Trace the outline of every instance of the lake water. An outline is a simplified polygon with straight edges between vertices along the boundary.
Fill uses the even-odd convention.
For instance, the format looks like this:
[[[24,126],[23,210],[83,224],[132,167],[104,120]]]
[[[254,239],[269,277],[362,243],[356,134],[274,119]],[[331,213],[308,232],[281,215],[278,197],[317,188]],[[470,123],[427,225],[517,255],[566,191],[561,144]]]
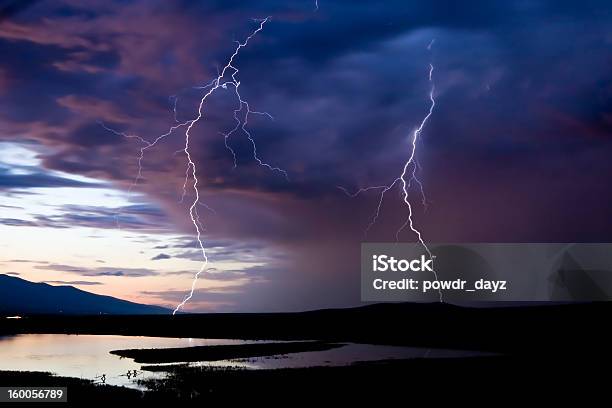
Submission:
[[[31,371],[47,371],[59,375],[100,381],[103,374],[106,384],[117,385],[139,388],[135,381],[143,378],[162,377],[165,373],[154,373],[140,370],[141,365],[129,359],[110,354],[111,350],[142,348],[168,348],[213,345],[226,345],[256,343],[263,341],[252,341],[225,339],[202,339],[101,335],[31,334],[9,336],[0,336],[0,370]],[[347,344],[342,347],[331,350],[311,352],[294,353],[286,355],[206,362],[190,363],[195,366],[240,367],[250,369],[276,368],[343,365],[361,361],[371,361],[387,359],[464,357],[483,354],[474,352],[358,344]]]

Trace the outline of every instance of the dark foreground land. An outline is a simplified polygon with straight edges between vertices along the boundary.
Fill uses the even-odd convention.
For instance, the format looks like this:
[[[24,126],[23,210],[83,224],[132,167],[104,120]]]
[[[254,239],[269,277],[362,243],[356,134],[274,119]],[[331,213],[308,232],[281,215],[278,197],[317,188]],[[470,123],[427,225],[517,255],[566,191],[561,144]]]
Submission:
[[[220,403],[234,405],[271,405],[294,406],[308,402],[321,404],[339,401],[344,404],[371,401],[378,406],[386,402],[395,401],[407,406],[423,403],[433,406],[450,403],[485,401],[489,407],[511,403],[528,406],[538,401],[546,402],[547,406],[555,402],[586,402],[607,392],[606,376],[598,376],[592,371],[584,371],[587,366],[584,362],[564,360],[560,355],[558,359],[534,359],[499,357],[484,357],[464,359],[422,359],[373,362],[340,367],[318,367],[303,369],[252,370],[237,370],[178,367],[165,379],[142,381],[149,390],[144,392],[120,387],[94,385],[89,381],[70,378],[53,377],[42,373],[0,372],[0,384],[18,384],[22,386],[67,386],[69,403],[75,406],[121,402],[122,406],[167,403]]]
[[[217,314],[166,316],[32,316],[17,320],[1,319],[0,334],[43,333],[115,334],[184,337],[284,340],[317,340],[307,345],[324,347],[343,342],[353,342],[495,352],[497,356],[470,358],[440,359],[425,358],[354,364],[350,366],[268,370],[234,370],[191,367],[176,365],[169,368],[169,376],[162,380],[147,380],[140,383],[150,391],[144,392],[109,386],[96,386],[86,381],[45,376],[37,373],[0,373],[0,385],[69,385],[69,401],[77,404],[120,401],[126,404],[179,401],[228,403],[242,401],[254,404],[279,403],[290,405],[306,400],[321,402],[340,399],[345,402],[373,398],[378,401],[396,399],[408,404],[424,401],[437,406],[442,402],[485,400],[493,407],[510,401],[528,405],[536,399],[548,402],[578,398],[581,404],[606,391],[607,370],[612,363],[612,333],[607,326],[612,307],[608,302],[587,304],[480,309],[437,304],[398,304],[374,305],[353,309],[274,314]],[[167,353],[185,352],[175,350],[124,351],[140,361],[177,361]],[[216,350],[222,354],[233,353],[239,349],[226,348]],[[213,352],[201,349],[202,358]],[[299,341],[295,347],[301,347],[307,342]],[[249,352],[262,353],[263,349]]]

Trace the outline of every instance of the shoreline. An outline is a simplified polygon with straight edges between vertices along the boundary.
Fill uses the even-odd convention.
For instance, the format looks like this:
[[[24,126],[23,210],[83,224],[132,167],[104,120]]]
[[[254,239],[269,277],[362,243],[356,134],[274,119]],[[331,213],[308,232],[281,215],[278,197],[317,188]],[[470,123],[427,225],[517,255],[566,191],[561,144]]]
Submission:
[[[131,359],[140,364],[155,364],[189,362],[227,360],[231,359],[261,357],[313,351],[325,351],[344,346],[344,344],[318,341],[302,341],[300,342],[272,343],[264,343],[229,345],[213,345],[173,348],[137,349],[111,350],[110,354]]]

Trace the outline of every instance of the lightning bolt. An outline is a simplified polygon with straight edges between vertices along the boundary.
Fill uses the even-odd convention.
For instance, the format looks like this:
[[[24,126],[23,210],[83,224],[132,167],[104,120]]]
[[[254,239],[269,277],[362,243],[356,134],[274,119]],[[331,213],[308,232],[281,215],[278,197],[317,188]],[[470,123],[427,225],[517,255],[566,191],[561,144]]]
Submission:
[[[199,181],[197,177],[196,165],[192,158],[190,150],[190,132],[203,116],[203,108],[208,98],[219,88],[225,89],[229,86],[233,87],[239,103],[237,109],[233,111],[236,122],[235,128],[224,134],[225,144],[232,154],[234,159],[234,166],[237,165],[235,152],[228,144],[228,138],[240,128],[252,145],[254,158],[259,165],[282,174],[288,179],[288,173],[279,167],[275,167],[265,162],[259,157],[255,141],[247,128],[249,118],[251,114],[264,115],[272,119],[271,114],[251,110],[249,103],[242,98],[239,91],[240,82],[237,78],[239,71],[234,65],[234,61],[238,56],[242,48],[246,47],[251,39],[264,29],[264,25],[269,21],[270,17],[265,18],[259,21],[259,26],[242,42],[237,41],[237,46],[226,64],[216,78],[206,85],[207,92],[203,95],[198,106],[198,112],[196,117],[186,123],[184,152],[187,158],[186,176],[183,188],[183,198],[185,194],[189,176],[194,180],[192,186],[195,197],[189,208],[189,215],[196,231],[196,238],[203,261],[199,269],[192,279],[191,287],[189,292],[173,311],[174,316],[193,296],[199,276],[206,270],[209,261],[202,238],[202,228],[197,210],[197,206],[200,201],[198,186]],[[232,72],[225,82],[227,71]],[[244,112],[243,117],[239,116],[240,112]]]
[[[401,180],[403,193],[403,200],[407,207],[409,212],[406,222],[400,228],[396,233],[396,239],[399,239],[399,235],[406,226],[410,226],[410,228],[417,236],[419,240],[426,250],[429,256],[433,259],[432,255],[427,246],[424,242],[419,231],[414,228],[412,217],[412,207],[408,199],[410,184],[413,179],[419,185],[422,196],[422,203],[426,204],[426,200],[422,184],[416,176],[416,171],[418,167],[416,158],[417,144],[419,138],[425,125],[431,116],[435,107],[435,100],[434,95],[435,87],[432,78],[434,67],[430,63],[429,78],[431,85],[429,96],[431,104],[428,112],[417,129],[413,133],[411,141],[412,147],[409,159],[406,162],[399,180]],[[412,167],[410,180],[407,183],[406,177],[409,167]]]
[[[410,141],[411,146],[409,156],[402,167],[402,171],[399,176],[392,180],[389,184],[383,185],[371,186],[359,189],[355,192],[351,193],[345,187],[338,186],[339,189],[352,198],[356,197],[361,194],[371,191],[380,191],[376,208],[365,231],[366,236],[369,231],[376,223],[380,215],[383,202],[386,194],[397,185],[401,185],[401,194],[402,200],[408,212],[406,220],[395,233],[396,239],[399,242],[399,235],[407,226],[414,233],[418,241],[432,261],[432,265],[435,258],[424,240],[421,231],[415,227],[413,216],[413,208],[409,198],[409,193],[413,181],[417,184],[421,193],[421,201],[425,207],[427,202],[424,192],[423,185],[417,177],[417,171],[420,167],[417,158],[417,147],[422,132],[433,113],[436,104],[435,95],[435,85],[433,79],[434,66],[430,62],[429,66],[428,77],[430,85],[429,97],[430,103],[429,109],[419,125],[411,134]],[[440,303],[443,299],[442,290],[438,289]],[[428,44],[427,49],[430,51],[435,39]],[[433,270],[434,279],[438,281],[437,271]]]
[[[142,178],[142,163],[146,150],[152,148],[163,139],[170,135],[177,129],[187,125],[187,122],[173,126],[165,133],[157,137],[152,142],[138,135],[121,132],[111,128],[102,122],[98,121],[99,126],[112,133],[127,139],[136,139],[144,146],[139,149],[139,154],[137,157],[137,165],[138,169],[137,174],[128,189],[128,194],[132,192]],[[121,229],[120,220],[119,222],[120,213],[115,213],[116,228]]]
[[[234,41],[237,45],[222,70],[217,72],[217,77],[204,85],[195,88],[200,90],[206,91],[200,99],[196,116],[192,119],[181,122],[178,118],[177,108],[178,96],[171,96],[175,124],[164,133],[151,140],[139,136],[118,131],[107,126],[103,122],[98,123],[108,131],[128,139],[136,139],[141,145],[137,159],[138,171],[128,191],[129,193],[135,188],[142,178],[142,163],[146,151],[154,147],[160,142],[180,128],[185,128],[185,143],[183,148],[174,153],[182,152],[186,155],[187,163],[180,202],[184,201],[188,189],[189,179],[193,180],[192,187],[195,199],[190,204],[188,213],[195,230],[197,245],[202,257],[202,264],[193,277],[191,287],[188,293],[184,298],[175,308],[171,314],[175,315],[193,296],[198,279],[207,268],[209,261],[205,246],[202,237],[202,233],[205,229],[200,219],[197,208],[199,205],[214,213],[214,209],[200,201],[196,164],[190,151],[191,131],[204,115],[204,109],[207,99],[220,88],[224,91],[232,87],[239,103],[233,113],[233,117],[236,123],[235,127],[225,133],[221,133],[224,137],[226,147],[233,156],[234,167],[237,167],[237,157],[235,152],[229,144],[229,138],[235,133],[240,131],[246,136],[252,147],[253,159],[261,166],[283,175],[289,181],[288,172],[280,167],[273,166],[262,159],[259,155],[256,142],[248,128],[249,119],[251,115],[260,115],[275,120],[269,113],[252,110],[250,104],[242,98],[239,90],[241,83],[238,78],[239,70],[234,64],[242,49],[246,47],[253,37],[263,30],[270,17],[257,20],[259,26],[248,35],[244,41]]]
[[[160,141],[169,136],[176,130],[182,127],[187,126],[189,122],[184,122],[173,126],[165,133],[157,137],[152,142],[140,136],[132,134],[127,134],[108,127],[102,122],[98,122],[104,129],[117,135],[129,139],[136,139],[144,145],[144,146],[139,149],[139,154],[137,157],[137,165],[138,169],[137,174],[134,179],[128,190],[128,193],[132,192],[142,178],[142,162],[144,158],[145,151],[157,145]]]

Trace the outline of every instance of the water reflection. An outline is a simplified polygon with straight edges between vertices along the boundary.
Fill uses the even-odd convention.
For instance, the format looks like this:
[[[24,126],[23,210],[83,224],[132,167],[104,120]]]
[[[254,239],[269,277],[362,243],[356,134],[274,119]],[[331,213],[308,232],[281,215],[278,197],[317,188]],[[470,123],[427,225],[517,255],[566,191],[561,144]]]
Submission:
[[[189,363],[190,366],[229,367],[237,367],[251,369],[302,368],[316,366],[338,366],[361,362],[401,359],[426,358],[452,358],[481,356],[485,353],[456,350],[434,349],[379,345],[347,343],[342,347],[323,351],[303,352],[282,355],[204,362]]]
[[[262,342],[225,339],[198,339],[105,335],[28,334],[20,335],[0,337],[0,370],[31,371],[46,371],[62,376],[90,379],[100,383],[138,388],[137,380],[148,378],[160,378],[166,375],[163,371],[154,372],[141,370],[141,365],[128,358],[123,358],[109,353],[113,350],[141,348],[171,348],[213,345],[235,345]],[[483,354],[474,352],[362,344],[346,344],[341,347],[329,350],[294,353],[285,355],[191,363],[188,365],[197,366],[254,369],[296,368],[301,367],[343,365],[359,362],[393,359],[470,357]]]
[[[162,374],[143,373],[140,369],[140,365],[129,359],[122,358],[109,354],[111,350],[134,348],[162,348],[216,345],[243,344],[248,342],[239,340],[219,339],[200,339],[102,335],[29,334],[0,337],[0,370],[31,371],[48,371],[58,375],[88,379],[95,379],[101,383],[103,379],[106,384],[130,386],[138,388],[135,381],[144,375],[148,377],[158,376]],[[136,377],[132,375],[136,369]]]

